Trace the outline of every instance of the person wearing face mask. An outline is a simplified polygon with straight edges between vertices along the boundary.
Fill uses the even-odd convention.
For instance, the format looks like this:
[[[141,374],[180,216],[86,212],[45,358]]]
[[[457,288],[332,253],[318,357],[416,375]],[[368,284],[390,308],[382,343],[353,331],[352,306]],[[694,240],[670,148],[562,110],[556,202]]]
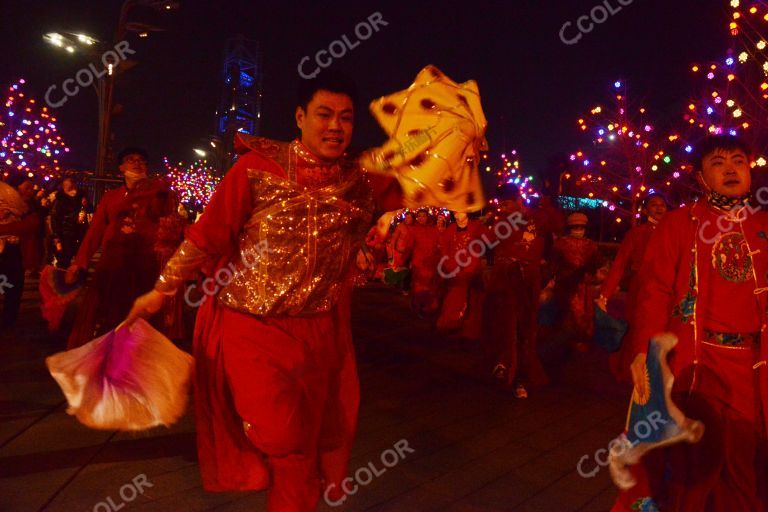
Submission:
[[[87,206],[87,200],[72,178],[65,178],[61,184],[61,189],[56,193],[51,212],[51,227],[54,253],[57,267],[64,269],[68,268],[78,249],[83,240],[88,227],[86,210]]]
[[[620,282],[627,270],[632,274],[625,304],[625,318],[630,324],[634,322],[633,315],[636,309],[637,295],[641,283],[640,276],[640,269],[646,252],[646,248],[651,235],[667,212],[668,206],[664,197],[657,193],[646,195],[642,203],[642,213],[647,221],[633,228],[626,233],[608,273],[601,286],[600,293],[595,302],[603,311],[607,311],[607,302],[617,290]],[[610,363],[612,372],[619,381],[630,381],[629,367],[634,356],[627,342],[619,352],[611,355]]]
[[[152,289],[162,267],[181,241],[183,234],[183,221],[177,212],[178,198],[165,181],[147,175],[147,153],[141,148],[127,148],[118,155],[119,169],[124,178],[123,186],[106,192],[98,205],[91,224],[67,272],[67,280],[72,283],[79,273],[85,273],[94,254],[101,248],[101,254],[92,279],[88,285],[67,345],[73,349],[114,328],[125,318],[136,298]],[[155,326],[171,339],[181,339],[181,301],[171,301],[154,320]]]
[[[638,484],[621,494],[613,510],[636,510],[636,504],[653,498],[660,510],[691,511],[755,511],[768,509],[767,449],[768,399],[768,349],[766,309],[768,305],[768,213],[750,197],[752,149],[740,138],[722,135],[705,137],[695,148],[693,167],[703,195],[693,204],[667,214],[651,235],[641,273],[634,323],[629,337],[636,355],[631,367],[635,397],[650,399],[646,363],[649,339],[661,333],[670,331],[679,339],[668,359],[674,381],[670,397],[686,417],[703,422],[705,430],[701,441],[695,444],[685,443],[664,448],[653,459],[632,468]],[[764,191],[756,193],[759,200]]]
[[[560,332],[568,334],[568,342],[579,352],[587,351],[594,332],[593,292],[591,286],[594,276],[602,261],[597,244],[585,236],[588,218],[583,212],[574,212],[567,216],[566,223],[568,234],[556,241],[553,248],[552,261],[554,281],[553,297],[560,313],[559,318]]]

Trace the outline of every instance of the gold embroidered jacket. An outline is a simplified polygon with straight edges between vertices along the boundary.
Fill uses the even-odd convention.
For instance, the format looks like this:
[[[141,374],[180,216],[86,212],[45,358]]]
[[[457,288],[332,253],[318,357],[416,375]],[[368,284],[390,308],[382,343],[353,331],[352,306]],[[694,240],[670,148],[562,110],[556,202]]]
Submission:
[[[247,190],[237,192],[249,196],[250,212],[241,226],[236,226],[237,248],[224,264],[213,275],[218,286],[203,287],[203,291],[219,290],[218,300],[226,306],[255,315],[306,315],[330,310],[336,301],[345,275],[370,222],[373,206],[372,193],[366,176],[352,160],[345,159],[326,165],[309,153],[299,141],[284,143],[255,137],[247,142],[255,154],[245,155],[242,160],[247,163]],[[165,293],[174,290],[216,252],[208,249],[205,242],[193,243],[206,237],[196,236],[186,240],[165,268],[155,287]],[[200,222],[207,216],[227,218],[220,210],[228,208],[214,197]],[[222,230],[233,230],[233,226],[221,226]],[[215,224],[208,218],[208,230]]]

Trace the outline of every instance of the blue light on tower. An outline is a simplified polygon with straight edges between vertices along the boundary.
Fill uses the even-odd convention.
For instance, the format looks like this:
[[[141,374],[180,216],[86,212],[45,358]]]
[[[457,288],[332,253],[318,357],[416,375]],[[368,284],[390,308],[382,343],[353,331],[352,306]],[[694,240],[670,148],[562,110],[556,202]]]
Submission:
[[[614,87],[618,89],[621,88],[622,84],[620,80],[619,82],[618,80],[614,83]]]
[[[223,64],[221,101],[217,112],[216,127],[216,133],[224,142],[224,146],[229,150],[232,144],[231,140],[235,132],[254,134],[259,132],[261,105],[261,86],[262,72],[260,53],[257,42],[246,40],[241,34],[228,41]]]

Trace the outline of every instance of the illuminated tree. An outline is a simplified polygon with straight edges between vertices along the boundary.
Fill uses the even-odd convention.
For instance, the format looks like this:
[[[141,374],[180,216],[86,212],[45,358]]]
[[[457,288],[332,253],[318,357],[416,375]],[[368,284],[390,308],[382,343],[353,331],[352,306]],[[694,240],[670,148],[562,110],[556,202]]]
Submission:
[[[164,157],[164,164],[166,168],[166,179],[171,183],[171,188],[179,193],[180,201],[193,211],[201,211],[208,203],[220,181],[214,166],[208,164],[206,160],[199,160],[186,165],[181,161],[175,166],[170,164],[168,158]]]
[[[21,175],[42,180],[58,179],[61,173],[59,158],[70,151],[59,133],[55,118],[50,113],[48,107],[42,106],[33,98],[23,92],[24,79],[20,79],[8,87],[4,100],[4,107],[0,112],[0,177],[5,180],[14,175]]]
[[[533,198],[539,197],[539,193],[534,185],[534,178],[531,174],[527,176],[522,170],[517,150],[512,149],[509,153],[503,153],[497,158],[490,161],[487,153],[483,157],[486,173],[493,173],[496,180],[496,186],[494,196],[504,195],[505,189],[512,187],[517,188],[525,203],[530,203]],[[491,198],[489,202],[493,204],[495,198]]]
[[[731,38],[730,46],[722,58],[712,62],[692,64],[691,70],[697,82],[695,94],[691,97],[684,115],[685,129],[681,131],[681,145],[690,152],[698,141],[708,134],[726,134],[742,136],[755,147],[757,153],[757,165],[765,166],[768,149],[768,50],[768,4],[763,1],[744,2],[737,0],[729,0],[730,16],[728,27]]]
[[[560,175],[560,195],[576,199],[596,201],[603,207],[614,213],[616,222],[628,221],[633,226],[639,218],[640,202],[645,195],[654,192],[661,192],[667,195],[679,195],[675,189],[686,188],[680,179],[687,166],[670,149],[670,145],[676,138],[665,137],[650,123],[645,107],[632,105],[629,100],[625,83],[619,80],[613,84],[612,100],[610,106],[596,105],[588,114],[577,120],[579,129],[589,138],[589,143],[569,155],[570,167]]]

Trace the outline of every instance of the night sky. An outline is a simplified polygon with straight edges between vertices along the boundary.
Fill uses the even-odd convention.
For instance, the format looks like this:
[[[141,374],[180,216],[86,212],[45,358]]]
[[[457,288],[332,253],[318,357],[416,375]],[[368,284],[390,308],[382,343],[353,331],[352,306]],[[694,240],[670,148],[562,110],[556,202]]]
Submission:
[[[161,15],[137,10],[135,18],[163,25],[167,29],[142,40],[132,34],[128,40],[140,65],[119,76],[115,98],[125,109],[114,121],[116,149],[135,144],[150,150],[152,170],[160,170],[162,156],[192,161],[194,148],[215,131],[215,111],[222,97],[221,70],[225,40],[239,33],[260,43],[263,65],[262,136],[288,140],[296,135],[293,113],[299,61],[346,35],[354,42],[354,26],[378,11],[388,24],[330,66],[354,77],[360,89],[361,101],[353,144],[361,148],[380,144],[385,136],[366,110],[369,100],[407,87],[421,68],[432,63],[459,83],[472,78],[479,84],[484,110],[489,123],[487,136],[493,153],[518,148],[524,170],[535,172],[557,154],[573,150],[582,140],[575,121],[597,103],[604,103],[616,78],[628,81],[631,103],[644,105],[661,128],[680,118],[691,86],[690,64],[723,57],[728,44],[726,0],[634,0],[574,45],[565,45],[558,36],[562,25],[606,2],[616,11],[620,0],[531,0],[444,2],[391,1],[385,2],[323,2],[181,1],[179,10]],[[24,77],[29,91],[41,99],[51,84],[59,85],[83,66],[83,60],[44,43],[42,34],[55,30],[84,32],[102,40],[111,40],[122,1],[12,1],[1,1],[3,57],[0,61],[0,84]],[[88,88],[56,110],[60,131],[72,149],[66,166],[92,170],[96,159],[97,105],[93,88]],[[578,34],[572,26],[566,34]]]

